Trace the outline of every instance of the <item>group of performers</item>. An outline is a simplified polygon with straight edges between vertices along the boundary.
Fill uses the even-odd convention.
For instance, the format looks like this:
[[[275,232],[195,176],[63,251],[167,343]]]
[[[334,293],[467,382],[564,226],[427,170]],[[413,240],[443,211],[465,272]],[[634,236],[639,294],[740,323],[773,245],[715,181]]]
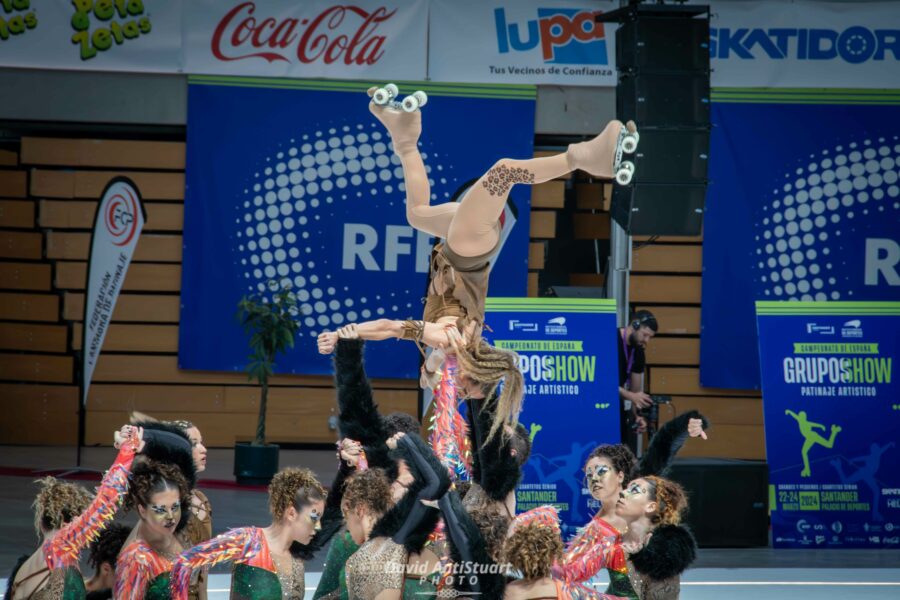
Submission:
[[[596,177],[611,179],[618,168],[625,137],[635,138],[633,125],[612,121],[599,136],[555,156],[524,160],[501,159],[470,188],[460,202],[432,205],[428,176],[418,148],[421,112],[370,101],[370,111],[386,127],[405,174],[407,218],[412,226],[440,239],[432,254],[429,289],[422,320],[381,320],[355,324],[318,336],[319,351],[333,354],[340,435],[337,474],[327,490],[308,469],[289,467],[277,472],[269,487],[270,525],[240,527],[212,537],[212,506],[196,486],[197,473],[205,468],[206,454],[199,428],[188,422],[159,422],[141,414],[114,434],[118,455],[93,497],[79,486],[45,478],[34,504],[40,548],[22,560],[9,580],[6,599],[50,598],[205,599],[208,568],[221,563],[232,564],[231,598],[254,600],[302,599],[305,592],[305,563],[327,547],[324,570],[314,597],[385,600],[426,596],[528,599],[623,598],[660,600],[679,597],[679,576],[695,558],[696,544],[681,520],[688,503],[682,487],[664,477],[671,458],[688,436],[700,436],[708,423],[697,413],[682,414],[662,427],[639,462],[625,445],[599,445],[584,464],[585,484],[600,510],[570,541],[562,539],[559,516],[551,505],[516,514],[515,490],[531,451],[529,432],[518,422],[525,386],[515,353],[492,346],[483,337],[489,268],[500,247],[500,217],[513,185],[542,183],[580,168]],[[408,414],[380,415],[364,367],[364,340],[411,339],[426,353],[421,383],[435,391],[434,418],[427,441],[420,436],[421,424]],[[136,512],[138,522],[131,530],[112,522],[119,508]],[[605,569],[611,580],[605,594],[593,589],[589,580]],[[79,570],[79,560],[87,549],[95,574],[85,581]]]

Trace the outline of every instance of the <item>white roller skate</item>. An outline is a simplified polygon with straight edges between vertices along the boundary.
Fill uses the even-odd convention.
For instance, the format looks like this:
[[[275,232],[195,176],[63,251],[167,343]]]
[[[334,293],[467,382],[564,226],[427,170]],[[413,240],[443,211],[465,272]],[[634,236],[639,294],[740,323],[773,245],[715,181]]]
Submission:
[[[399,89],[394,83],[389,83],[380,88],[375,88],[374,92],[371,95],[372,100],[376,105],[383,106],[394,104],[393,100],[399,95]]]
[[[399,96],[399,90],[397,85],[393,83],[388,83],[383,87],[370,89],[370,95],[374,104],[381,106],[386,106],[398,110],[402,110],[406,112],[414,112],[427,104],[428,99],[427,94],[423,91],[419,90],[406,97],[400,102],[395,101]]]
[[[418,90],[411,95],[404,98],[401,104],[402,109],[407,112],[412,112],[423,107],[427,104],[428,99],[427,95],[424,91]]]
[[[620,185],[628,185],[632,180],[635,170],[634,162],[622,160],[624,154],[632,154],[637,148],[640,136],[633,121],[623,124],[619,121],[615,120],[609,123],[601,134],[589,141],[570,145],[567,154],[570,166],[574,169],[580,169],[598,178],[613,179]]]

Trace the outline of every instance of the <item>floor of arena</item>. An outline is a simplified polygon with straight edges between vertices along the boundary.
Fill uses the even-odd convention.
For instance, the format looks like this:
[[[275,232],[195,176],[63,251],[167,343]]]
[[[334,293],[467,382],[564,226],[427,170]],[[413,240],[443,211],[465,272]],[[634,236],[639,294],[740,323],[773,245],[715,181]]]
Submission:
[[[900,551],[862,550],[777,550],[770,548],[724,549],[703,548],[699,552],[698,559],[682,579],[682,597],[686,600],[705,600],[714,598],[783,600],[825,600],[858,597],[870,599],[895,599],[900,597]],[[75,464],[75,448],[0,446],[0,577],[0,590],[6,590],[5,577],[20,554],[32,552],[37,545],[30,505],[36,488],[30,484],[36,469],[47,469],[55,474]],[[209,469],[201,476],[200,487],[212,502],[214,531],[218,534],[231,527],[269,524],[265,489],[237,488],[232,482],[232,450],[211,450],[208,459]],[[331,482],[336,467],[333,450],[282,450],[281,466],[294,464],[310,467],[324,483]],[[226,600],[231,576],[227,566],[214,569],[210,579],[209,600]],[[83,467],[99,471],[108,467],[113,455],[109,448],[88,448],[83,451]],[[325,558],[323,553],[307,565],[307,598],[312,598]],[[73,477],[91,480],[92,474],[77,474]],[[598,579],[596,584],[605,590],[606,581]],[[134,519],[126,516],[122,521],[129,522]]]

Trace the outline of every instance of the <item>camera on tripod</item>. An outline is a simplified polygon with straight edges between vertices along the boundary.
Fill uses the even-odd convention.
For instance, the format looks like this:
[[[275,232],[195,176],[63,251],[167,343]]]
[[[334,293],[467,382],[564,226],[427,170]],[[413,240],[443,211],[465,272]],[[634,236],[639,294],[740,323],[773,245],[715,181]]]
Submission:
[[[644,417],[647,421],[648,434],[651,436],[658,430],[659,420],[659,406],[663,404],[671,404],[672,399],[670,395],[650,395],[652,402],[651,406],[637,410],[637,414]],[[636,429],[637,425],[636,423],[632,426]]]

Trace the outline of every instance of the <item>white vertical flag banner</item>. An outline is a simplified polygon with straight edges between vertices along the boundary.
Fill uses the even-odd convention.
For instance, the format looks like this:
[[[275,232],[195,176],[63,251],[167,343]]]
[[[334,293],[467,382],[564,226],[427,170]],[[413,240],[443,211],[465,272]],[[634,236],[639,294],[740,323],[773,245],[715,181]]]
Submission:
[[[88,268],[82,346],[82,402],[86,403],[91,380],[111,319],[113,311],[124,282],[137,242],[146,220],[144,208],[137,188],[129,178],[115,177],[107,185],[95,214]]]

